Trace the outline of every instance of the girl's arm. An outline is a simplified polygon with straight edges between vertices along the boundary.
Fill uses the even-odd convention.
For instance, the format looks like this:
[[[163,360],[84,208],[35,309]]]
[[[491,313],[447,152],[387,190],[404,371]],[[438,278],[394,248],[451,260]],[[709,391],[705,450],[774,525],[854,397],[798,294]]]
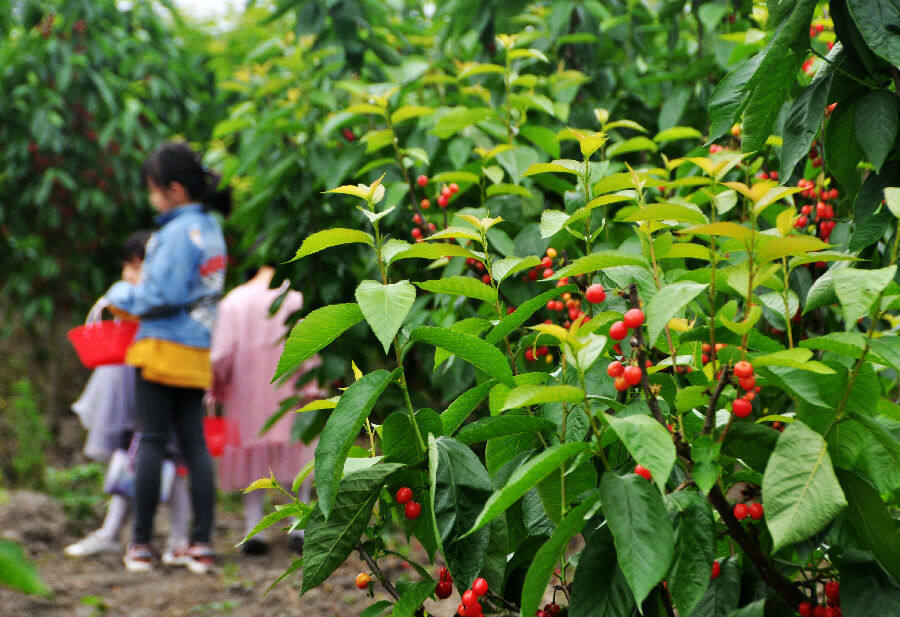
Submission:
[[[185,307],[189,303],[192,284],[198,276],[197,266],[199,249],[190,241],[186,230],[179,229],[166,232],[162,231],[158,233],[158,244],[148,254],[143,267],[142,277],[139,283],[135,285],[122,281],[117,282],[106,292],[106,298],[112,306],[120,310],[139,317],[169,312]]]
[[[219,310],[210,350],[210,361],[212,365],[213,377],[210,392],[214,400],[221,402],[226,398],[229,389],[232,376],[236,325],[233,318],[230,301],[227,296],[219,305]]]

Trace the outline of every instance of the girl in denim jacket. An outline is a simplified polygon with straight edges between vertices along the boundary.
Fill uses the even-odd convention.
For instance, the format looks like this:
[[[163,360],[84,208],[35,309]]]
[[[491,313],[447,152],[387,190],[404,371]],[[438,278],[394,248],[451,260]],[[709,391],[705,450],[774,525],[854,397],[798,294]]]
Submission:
[[[209,211],[216,210],[226,216],[231,206],[230,189],[219,190],[219,177],[204,167],[198,154],[182,141],[163,144],[146,160],[143,170],[152,206],[158,211],[159,230],[149,240],[139,282],[133,285],[120,280],[105,295],[113,310],[139,317],[140,326],[125,361],[139,370],[135,389],[137,429],[143,434],[137,454],[134,536],[123,560],[130,571],[145,571],[152,568],[151,536],[160,487],[160,471],[167,441],[173,430],[189,471],[193,515],[190,546],[181,557],[182,563],[195,573],[207,572],[213,562],[210,541],[215,495],[212,464],[203,435],[204,391],[209,388],[211,374],[209,351],[217,304],[223,293],[227,250],[219,222]]]

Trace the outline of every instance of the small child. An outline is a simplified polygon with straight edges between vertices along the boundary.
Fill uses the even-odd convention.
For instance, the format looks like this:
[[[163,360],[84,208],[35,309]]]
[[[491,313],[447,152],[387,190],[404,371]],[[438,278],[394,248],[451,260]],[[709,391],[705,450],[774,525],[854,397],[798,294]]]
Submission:
[[[87,431],[84,454],[94,460],[108,463],[116,449],[127,450],[133,438],[134,410],[135,368],[122,364],[100,366],[95,369],[80,397],[72,406]],[[100,529],[64,549],[65,554],[72,557],[84,557],[105,552],[117,552],[121,550],[118,538],[128,516],[131,504],[129,499],[119,494],[111,494],[105,518]],[[189,515],[189,498],[184,477],[176,476],[172,486],[169,505],[171,527],[167,554],[187,544],[187,530]],[[150,235],[146,230],[132,233],[124,242],[123,252],[122,280],[135,283],[139,278],[146,243]]]

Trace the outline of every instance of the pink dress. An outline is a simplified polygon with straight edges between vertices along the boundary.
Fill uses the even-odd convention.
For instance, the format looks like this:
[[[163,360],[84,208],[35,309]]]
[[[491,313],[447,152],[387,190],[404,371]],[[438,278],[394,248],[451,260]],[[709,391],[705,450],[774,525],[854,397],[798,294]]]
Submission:
[[[269,318],[269,308],[283,290],[268,289],[267,281],[254,279],[233,289],[219,304],[219,313],[211,348],[211,360],[213,367],[213,382],[211,393],[214,399],[224,404],[226,417],[234,423],[238,438],[237,445],[226,445],[218,466],[218,484],[222,490],[241,490],[255,480],[269,475],[270,468],[280,483],[290,485],[298,471],[312,459],[315,446],[292,442],[290,434],[295,416],[289,412],[263,435],[258,434],[269,417],[278,410],[280,401],[296,394],[302,395],[305,401],[324,397],[314,379],[299,391],[295,390],[293,378],[279,386],[269,385],[284,345],[285,318],[302,307],[302,294],[291,290],[275,314]],[[322,363],[317,356],[307,361],[298,373],[297,377]]]

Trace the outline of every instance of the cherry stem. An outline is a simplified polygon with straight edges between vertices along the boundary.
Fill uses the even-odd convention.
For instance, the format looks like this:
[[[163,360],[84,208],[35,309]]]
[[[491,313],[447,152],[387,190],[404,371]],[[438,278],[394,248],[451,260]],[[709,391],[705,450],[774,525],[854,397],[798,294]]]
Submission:
[[[728,382],[729,376],[729,371],[728,367],[722,367],[722,373],[715,389],[711,395],[702,431],[702,435],[708,435],[714,428],[717,402],[721,394]]]
[[[667,617],[677,617],[673,607],[672,600],[667,588],[661,583],[656,586],[666,612]]]
[[[661,412],[659,404],[652,392],[646,370],[646,358],[644,341],[641,328],[639,326],[634,332],[633,338],[637,352],[639,366],[641,370],[641,386],[647,402],[653,416],[663,427],[668,429],[667,423]],[[640,308],[637,287],[636,283],[631,283],[629,290],[629,300],[632,308]],[[674,365],[674,355],[673,357],[673,367]]]
[[[400,599],[400,595],[387,578],[374,560],[360,542],[355,547],[358,552],[361,559],[363,559],[369,568],[377,577],[388,594],[396,600]]]

